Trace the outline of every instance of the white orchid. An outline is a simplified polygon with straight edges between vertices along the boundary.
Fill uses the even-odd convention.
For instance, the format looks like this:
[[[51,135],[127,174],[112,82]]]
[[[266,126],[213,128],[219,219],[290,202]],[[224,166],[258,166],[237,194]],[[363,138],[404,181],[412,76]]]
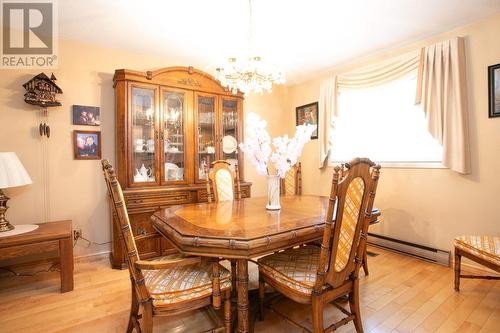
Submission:
[[[262,119],[257,114],[251,113],[247,116],[246,123],[246,142],[239,145],[240,149],[247,154],[246,156],[256,168],[258,174],[264,176],[269,174],[267,165],[271,151],[271,145],[270,147],[271,140],[269,134],[266,129],[267,125],[266,121]]]
[[[270,137],[266,129],[267,122],[254,113],[250,113],[247,117],[246,122],[246,129],[247,133],[246,142],[240,144],[240,149],[245,152],[250,161],[256,168],[259,175],[269,175],[268,160],[270,159],[274,166],[279,177],[284,178],[288,170],[296,163],[302,152],[303,146],[310,141],[312,133],[316,130],[316,125],[303,125],[297,126],[295,135],[291,139],[286,135],[274,138],[272,141],[275,150],[271,153]]]

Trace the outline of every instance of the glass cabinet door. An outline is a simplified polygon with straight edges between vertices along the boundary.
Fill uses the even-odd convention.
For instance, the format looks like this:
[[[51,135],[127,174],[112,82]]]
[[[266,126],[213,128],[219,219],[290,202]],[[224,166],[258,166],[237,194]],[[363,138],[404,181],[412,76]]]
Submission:
[[[186,91],[178,91],[162,90],[162,133],[161,137],[163,140],[163,177],[162,182],[184,182],[186,178],[186,152],[187,147],[185,128],[188,99]]]
[[[216,108],[216,96],[205,94],[195,94],[195,109],[197,120],[196,146],[197,150],[196,155],[196,163],[195,170],[196,180],[203,180],[207,179],[206,166],[210,167],[211,163],[216,159]]]
[[[221,153],[222,159],[230,163],[233,170],[236,164],[238,164],[238,148],[241,138],[238,128],[239,118],[239,114],[238,99],[222,97],[222,115],[221,119],[222,131],[222,136]]]
[[[156,128],[156,107],[155,99],[156,89],[152,88],[146,88],[135,86],[131,86],[131,141],[132,159],[131,163],[133,183],[155,183],[157,179],[156,147],[157,143]]]

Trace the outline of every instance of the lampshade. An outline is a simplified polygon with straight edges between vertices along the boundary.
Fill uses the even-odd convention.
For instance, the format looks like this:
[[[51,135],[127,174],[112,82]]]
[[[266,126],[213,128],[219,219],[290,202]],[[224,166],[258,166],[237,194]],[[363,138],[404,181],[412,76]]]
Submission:
[[[22,164],[18,158],[15,152],[0,152],[0,189],[15,187],[31,184],[33,182]]]

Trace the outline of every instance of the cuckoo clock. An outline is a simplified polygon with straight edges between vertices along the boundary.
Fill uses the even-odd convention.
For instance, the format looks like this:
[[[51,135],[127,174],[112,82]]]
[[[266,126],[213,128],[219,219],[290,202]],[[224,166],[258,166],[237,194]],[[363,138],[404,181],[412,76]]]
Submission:
[[[47,122],[47,107],[61,106],[61,103],[56,98],[56,94],[62,94],[62,89],[55,83],[56,79],[53,73],[50,78],[43,73],[40,73],[24,84],[22,85],[26,90],[24,97],[25,102],[29,104],[40,106],[43,108],[43,116],[45,120],[41,122],[39,127],[40,135],[45,135],[50,138],[50,128]]]

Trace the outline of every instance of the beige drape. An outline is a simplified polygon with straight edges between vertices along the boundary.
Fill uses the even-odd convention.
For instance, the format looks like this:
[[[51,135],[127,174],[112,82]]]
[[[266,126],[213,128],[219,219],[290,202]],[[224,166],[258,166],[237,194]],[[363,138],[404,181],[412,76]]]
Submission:
[[[335,77],[322,81],[320,85],[320,94],[318,110],[319,115],[318,124],[319,155],[319,168],[325,167],[325,162],[328,158],[331,146],[331,130],[334,125],[333,120],[337,115],[337,109],[336,105],[337,95],[337,90],[336,77]]]
[[[392,58],[386,61],[380,62],[374,65],[364,67],[358,70],[340,74],[322,81],[320,87],[319,110],[319,130],[318,134],[319,144],[319,168],[324,167],[329,154],[333,153],[332,152],[331,132],[333,128],[335,118],[339,116],[337,105],[337,96],[339,90],[344,89],[355,89],[368,87],[385,83],[397,79],[417,70],[419,66],[420,58],[419,52],[411,52],[401,56]]]
[[[464,174],[470,173],[470,153],[468,129],[467,96],[465,73],[465,55],[463,38],[458,37],[423,48],[418,90],[417,95],[417,103],[421,103],[426,114],[429,133],[443,145],[443,165],[457,172]]]

